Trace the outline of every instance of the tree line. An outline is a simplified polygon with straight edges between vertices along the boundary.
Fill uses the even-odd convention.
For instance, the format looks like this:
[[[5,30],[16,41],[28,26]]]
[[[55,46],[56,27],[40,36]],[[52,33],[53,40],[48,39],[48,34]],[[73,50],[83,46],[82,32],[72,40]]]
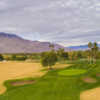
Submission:
[[[7,61],[19,61],[32,60],[36,60],[40,59],[41,55],[40,53],[39,53],[25,54],[21,53],[22,54],[0,54],[0,61],[6,60]]]
[[[65,52],[64,49],[60,49],[57,51],[54,50],[54,46],[52,45],[50,45],[51,49],[51,51],[49,52],[42,53],[41,60],[41,64],[45,67],[50,67],[48,68],[52,69],[52,66],[56,64],[57,61],[66,60],[72,60],[70,61],[81,59],[87,59],[90,64],[92,64],[96,63],[96,60],[99,59],[100,59],[100,53],[98,45],[96,42],[92,43],[93,42],[89,42],[88,44],[88,48],[90,49],[83,51],[75,51]]]
[[[51,51],[47,52],[40,53],[24,54],[0,54],[0,61],[7,60],[7,61],[10,60],[15,61],[19,60],[17,61],[33,60],[37,60],[41,61],[41,63],[43,66],[50,67],[50,70],[54,64],[55,65],[57,61],[62,61],[66,60],[65,61],[69,60],[72,61],[80,59],[87,59],[90,64],[91,64],[95,63],[97,59],[100,59],[100,51],[97,43],[95,41],[94,43],[90,42],[88,44],[88,49],[84,51],[80,50],[82,51],[72,51],[74,50],[67,52],[63,50],[65,49],[60,48],[59,50],[55,51],[54,49],[54,45],[52,44],[50,44]]]

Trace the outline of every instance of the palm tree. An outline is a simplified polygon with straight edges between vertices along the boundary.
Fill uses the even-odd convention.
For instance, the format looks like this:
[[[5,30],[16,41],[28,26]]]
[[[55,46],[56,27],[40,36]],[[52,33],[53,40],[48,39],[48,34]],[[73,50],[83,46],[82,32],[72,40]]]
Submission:
[[[99,48],[97,43],[95,42],[93,43],[89,42],[88,44],[89,50],[89,54],[90,64],[92,59],[93,63],[97,62],[96,61],[97,56]]]
[[[89,55],[89,60],[91,64],[92,58],[92,49],[93,45],[90,41],[88,44],[89,50],[88,49]]]
[[[88,44],[89,49],[90,48],[91,49],[93,45],[90,41]]]
[[[94,42],[92,50],[93,54],[93,62],[96,62],[96,60],[99,48],[97,43],[95,42]]]

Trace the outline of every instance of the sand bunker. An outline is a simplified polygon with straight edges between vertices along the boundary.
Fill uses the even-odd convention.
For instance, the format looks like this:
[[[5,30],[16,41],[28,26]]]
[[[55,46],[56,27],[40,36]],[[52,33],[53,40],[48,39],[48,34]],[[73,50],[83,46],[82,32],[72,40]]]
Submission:
[[[96,89],[92,89],[82,93],[80,96],[80,100],[100,100],[100,88],[94,88]]]
[[[38,63],[34,63],[22,62],[1,62],[0,65],[0,94],[4,93],[6,90],[5,86],[3,84],[5,80],[16,79],[23,78],[32,77],[35,76],[33,77],[38,77],[44,75],[44,72],[40,72],[40,69],[41,71],[43,67]]]
[[[31,84],[35,83],[35,80],[25,80],[23,81],[11,82],[10,84],[13,86],[20,86],[24,85]]]
[[[100,73],[97,73],[96,76],[99,77],[100,77]]]
[[[82,79],[85,83],[96,83],[97,81],[97,80],[91,77],[87,77]]]

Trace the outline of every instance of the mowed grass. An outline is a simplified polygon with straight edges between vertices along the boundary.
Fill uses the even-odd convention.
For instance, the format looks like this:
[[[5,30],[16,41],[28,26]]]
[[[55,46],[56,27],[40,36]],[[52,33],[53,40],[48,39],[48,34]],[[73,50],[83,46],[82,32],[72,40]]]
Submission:
[[[71,69],[69,70],[64,70],[59,72],[59,75],[70,76],[80,75],[86,73],[88,71],[84,69]]]
[[[0,96],[0,100],[80,100],[80,95],[83,91],[94,88],[100,86],[100,79],[95,76],[95,74],[100,72],[100,66],[99,68],[100,62],[98,62],[96,67],[93,69],[94,71],[91,70],[91,72],[89,69],[89,67],[93,66],[91,64],[91,66],[87,64],[85,63],[87,62],[80,62],[79,64],[77,63],[71,67],[71,70],[73,68],[76,70],[75,66],[77,65],[77,69],[78,68],[82,67],[80,68],[85,69],[88,71],[89,70],[89,71],[88,73],[82,75],[78,75],[73,77],[74,76],[62,76],[57,73],[61,70],[59,69],[53,70],[48,72],[47,74],[42,77],[38,79],[36,79],[36,82],[34,84],[30,85],[19,86],[15,87],[8,84],[10,83],[8,82],[5,83],[8,88],[7,92]],[[84,83],[81,79],[86,76],[92,76],[96,78],[97,80],[97,83],[90,84]],[[84,68],[84,66],[82,65],[86,65],[87,67],[88,68]],[[66,70],[70,68],[65,68]]]

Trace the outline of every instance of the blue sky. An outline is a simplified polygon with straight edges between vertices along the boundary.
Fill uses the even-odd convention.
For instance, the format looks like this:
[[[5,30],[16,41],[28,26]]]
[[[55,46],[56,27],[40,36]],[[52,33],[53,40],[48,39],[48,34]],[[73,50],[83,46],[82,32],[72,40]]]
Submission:
[[[61,44],[65,46],[76,45],[80,45],[88,43],[90,41],[95,41],[100,42],[100,0],[0,0],[0,31],[3,32],[8,32],[16,34],[21,36],[27,39],[44,41],[48,41],[55,42]]]

